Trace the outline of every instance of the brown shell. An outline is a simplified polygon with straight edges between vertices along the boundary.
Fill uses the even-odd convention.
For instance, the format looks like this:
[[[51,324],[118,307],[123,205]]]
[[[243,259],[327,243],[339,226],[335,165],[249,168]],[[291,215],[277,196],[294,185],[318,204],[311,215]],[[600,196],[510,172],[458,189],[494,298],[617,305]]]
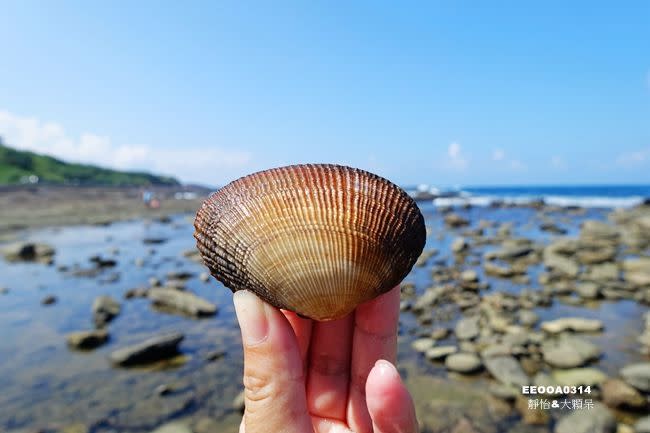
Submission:
[[[206,199],[196,216],[195,223],[197,246],[212,275],[233,291],[248,289],[276,307],[294,311],[306,317],[319,320],[337,319],[352,311],[359,304],[386,292],[398,284],[408,274],[424,247],[426,234],[423,217],[414,201],[402,189],[383,178],[362,170],[338,165],[310,164],[276,168],[252,174],[234,181]]]

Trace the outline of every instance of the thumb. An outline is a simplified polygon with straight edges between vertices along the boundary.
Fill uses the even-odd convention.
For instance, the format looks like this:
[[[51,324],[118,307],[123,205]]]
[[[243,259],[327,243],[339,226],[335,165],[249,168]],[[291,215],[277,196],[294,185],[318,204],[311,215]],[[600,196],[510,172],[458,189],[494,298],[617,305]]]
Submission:
[[[392,364],[385,360],[379,360],[371,370],[366,383],[366,396],[368,409],[372,420],[374,433],[415,433],[419,431],[413,401],[407,389],[401,380],[398,372]]]
[[[244,374],[245,400],[244,429],[246,433],[276,432],[301,433],[312,431],[311,419],[308,414],[302,362],[296,338],[288,321],[279,310],[265,303],[250,291],[237,291],[233,297],[238,320],[241,329],[244,353]]]

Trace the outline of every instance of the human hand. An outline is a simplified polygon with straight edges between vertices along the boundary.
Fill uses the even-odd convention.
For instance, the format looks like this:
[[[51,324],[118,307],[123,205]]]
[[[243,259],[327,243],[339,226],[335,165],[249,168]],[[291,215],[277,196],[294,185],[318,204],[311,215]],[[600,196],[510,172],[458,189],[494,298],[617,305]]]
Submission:
[[[294,313],[279,310],[265,303],[250,291],[239,291],[234,294],[234,302],[241,330],[244,350],[245,411],[239,433],[266,433],[271,432],[300,433],[416,433],[418,429],[413,402],[395,367],[400,290],[397,286],[389,292],[360,306],[351,314],[340,320],[320,322],[300,318]]]

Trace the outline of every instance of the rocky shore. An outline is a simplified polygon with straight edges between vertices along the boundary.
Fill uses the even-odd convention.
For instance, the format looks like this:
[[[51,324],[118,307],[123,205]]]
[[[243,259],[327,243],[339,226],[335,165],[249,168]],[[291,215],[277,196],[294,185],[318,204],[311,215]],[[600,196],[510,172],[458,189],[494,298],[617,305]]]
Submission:
[[[427,247],[402,286],[400,333],[400,368],[415,398],[423,432],[627,432],[648,432],[650,371],[650,205],[615,211],[556,207],[537,203],[521,206],[435,208],[421,204],[428,230]],[[193,247],[191,216],[151,216],[147,219],[109,225],[22,232],[13,241],[0,244],[0,326],[8,331],[6,343],[0,343],[0,377],[6,396],[0,398],[0,429],[11,431],[81,432],[180,432],[236,431],[241,408],[241,351],[229,292],[206,273]],[[583,409],[535,406],[533,400],[581,402]],[[39,386],[58,390],[59,402],[39,392]],[[521,387],[540,387],[549,392],[526,396]]]

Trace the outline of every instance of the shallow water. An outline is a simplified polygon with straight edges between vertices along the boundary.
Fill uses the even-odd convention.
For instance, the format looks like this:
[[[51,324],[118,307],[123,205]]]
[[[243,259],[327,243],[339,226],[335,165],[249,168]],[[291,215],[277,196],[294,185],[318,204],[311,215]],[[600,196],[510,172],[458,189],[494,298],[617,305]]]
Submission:
[[[178,215],[168,224],[138,220],[116,223],[109,226],[81,226],[33,231],[22,234],[23,238],[51,244],[57,249],[54,265],[8,263],[0,260],[0,285],[10,288],[9,293],[0,296],[0,407],[0,431],[26,427],[55,428],[78,422],[88,425],[93,432],[112,431],[138,432],[147,431],[170,419],[208,416],[220,421],[223,431],[235,431],[240,416],[230,406],[240,389],[242,366],[240,340],[229,291],[213,279],[204,284],[197,277],[204,267],[182,256],[182,252],[194,247],[193,228],[187,216]],[[564,305],[556,301],[552,307],[536,309],[542,320],[571,315],[598,318],[605,322],[606,332],[587,337],[602,347],[605,355],[596,365],[612,376],[625,364],[642,359],[635,341],[641,330],[641,314],[647,309],[631,301],[599,302],[589,306]],[[196,275],[187,282],[187,289],[217,304],[220,312],[213,318],[195,319],[154,311],[147,299],[122,300],[125,290],[147,285],[150,277],[164,278],[168,271],[188,270]],[[146,368],[116,369],[110,366],[106,356],[117,347],[141,341],[151,335],[170,330],[185,333],[180,357]],[[91,305],[96,296],[110,295],[121,302],[122,312],[109,326],[111,338],[108,344],[89,352],[70,351],[64,338],[68,332],[92,328]],[[410,386],[416,386],[418,375],[448,377],[442,364],[430,364],[409,347],[414,335],[423,330],[411,313],[402,313],[400,332],[400,368],[409,375]],[[480,219],[514,222],[513,235],[548,241],[552,236],[538,230],[539,220],[534,210],[521,208],[498,209],[474,207],[457,213],[470,218],[474,227]],[[432,230],[426,245],[441,252],[430,260],[451,265],[454,259],[448,248],[458,233],[444,228],[443,218],[432,205],[421,205],[427,224]],[[89,257],[96,254],[116,259],[119,265],[105,270],[95,278],[76,277],[56,269],[60,266],[90,268]],[[491,283],[490,291],[516,292],[525,287],[537,288],[536,277],[538,266],[530,269],[531,283],[525,286],[483,275],[480,267],[476,267],[482,279]],[[591,209],[581,216],[562,216],[555,221],[575,235],[582,219],[605,219],[605,210]],[[434,313],[434,326],[453,326],[459,313],[453,306],[441,306]],[[414,270],[405,280],[415,282],[419,294],[432,284],[429,265]],[[161,384],[171,384],[175,390],[168,396],[158,396],[154,390]],[[225,357],[213,362],[204,360],[206,354],[218,349],[226,352]],[[51,294],[57,296],[58,302],[51,306],[41,306],[41,298]],[[146,246],[141,240],[151,237],[165,238],[165,243]],[[495,247],[487,245],[472,249],[472,255],[479,255]],[[488,375],[484,374],[467,380],[480,387]],[[135,265],[138,258],[144,259],[144,267]]]

